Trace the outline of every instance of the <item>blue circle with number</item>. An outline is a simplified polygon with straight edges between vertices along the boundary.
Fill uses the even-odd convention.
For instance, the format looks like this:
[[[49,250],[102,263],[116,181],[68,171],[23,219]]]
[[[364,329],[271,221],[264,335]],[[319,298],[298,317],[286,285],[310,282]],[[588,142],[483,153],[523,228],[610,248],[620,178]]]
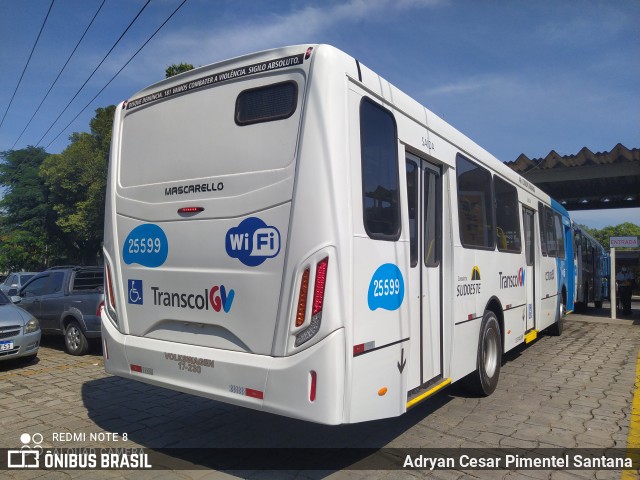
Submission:
[[[136,263],[151,268],[155,268],[161,266],[166,261],[168,254],[168,241],[165,233],[160,227],[154,224],[143,224],[133,229],[126,238],[123,247],[123,259],[126,264],[132,264]]]
[[[389,263],[380,266],[374,273],[371,279],[368,290],[368,308],[373,311],[379,308],[391,311],[396,310],[401,306],[404,298],[404,283],[402,274],[397,265]]]

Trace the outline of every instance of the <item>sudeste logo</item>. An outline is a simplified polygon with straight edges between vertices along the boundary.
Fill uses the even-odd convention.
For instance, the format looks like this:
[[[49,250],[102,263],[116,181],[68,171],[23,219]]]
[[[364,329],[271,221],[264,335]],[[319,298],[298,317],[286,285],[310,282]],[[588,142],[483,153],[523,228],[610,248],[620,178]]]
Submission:
[[[245,265],[252,267],[261,265],[266,259],[275,257],[279,254],[281,241],[280,233],[276,227],[269,226],[263,221],[256,217],[251,217],[242,221],[239,225],[228,230],[225,240],[225,248],[228,255],[239,260]]]

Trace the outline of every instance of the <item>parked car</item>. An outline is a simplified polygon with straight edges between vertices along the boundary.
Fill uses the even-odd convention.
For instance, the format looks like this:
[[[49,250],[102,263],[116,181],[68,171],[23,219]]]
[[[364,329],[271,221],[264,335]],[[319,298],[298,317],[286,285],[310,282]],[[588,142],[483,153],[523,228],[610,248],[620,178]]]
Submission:
[[[9,292],[15,295],[12,300],[39,320],[43,334],[64,334],[66,351],[73,355],[82,355],[87,352],[89,345],[88,339],[101,338],[101,322],[100,311],[104,300],[103,271],[102,267],[68,267],[54,267],[36,275],[20,289],[19,293],[15,291]]]
[[[41,331],[38,320],[24,310],[12,304],[6,295],[0,290],[0,361],[19,358],[25,361],[31,361],[36,358],[38,352],[41,336]]]
[[[0,285],[0,290],[6,294],[12,289],[19,289],[26,284],[27,281],[37,274],[37,272],[14,272],[9,275]]]

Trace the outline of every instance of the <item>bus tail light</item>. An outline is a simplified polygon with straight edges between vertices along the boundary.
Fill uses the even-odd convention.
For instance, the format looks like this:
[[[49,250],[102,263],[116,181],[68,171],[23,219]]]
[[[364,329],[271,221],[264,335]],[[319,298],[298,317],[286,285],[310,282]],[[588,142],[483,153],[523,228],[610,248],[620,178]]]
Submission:
[[[306,311],[308,290],[309,283],[310,269],[306,268],[303,274],[300,288],[298,305],[297,309],[295,326],[300,327],[304,323]]]
[[[316,264],[316,271],[313,306],[312,315],[313,317],[322,311],[324,296],[326,280],[327,269],[328,263],[328,256]]]
[[[322,317],[322,313],[327,276],[328,256],[317,263],[315,271],[315,277],[313,299],[310,325],[304,330],[296,335],[295,348],[305,343],[315,336],[320,328]],[[306,269],[301,282],[300,293],[298,305],[298,309],[296,313],[296,326],[300,326],[304,323],[306,308],[306,298],[308,293],[309,275],[309,269]],[[306,283],[305,276],[307,277]]]

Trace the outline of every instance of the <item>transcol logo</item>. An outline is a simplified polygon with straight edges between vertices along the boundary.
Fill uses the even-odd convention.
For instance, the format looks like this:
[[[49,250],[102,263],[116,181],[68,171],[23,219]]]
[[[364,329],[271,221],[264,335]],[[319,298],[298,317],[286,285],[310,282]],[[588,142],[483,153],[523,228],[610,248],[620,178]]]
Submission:
[[[252,267],[261,265],[266,259],[275,257],[279,254],[281,241],[280,233],[276,227],[269,226],[260,219],[256,217],[251,217],[242,221],[239,225],[228,230],[225,240],[225,248],[228,255],[239,260],[245,265]]]
[[[500,288],[504,289],[516,287],[520,287],[524,286],[525,278],[525,271],[521,267],[515,275],[505,275],[501,272],[499,272],[499,280]]]
[[[160,287],[152,286],[151,290],[153,294],[153,304],[167,307],[197,310],[208,310],[211,308],[216,312],[224,311],[226,313],[230,312],[235,296],[235,291],[232,289],[228,289],[223,285],[214,285],[209,288],[197,293],[187,293],[166,291],[162,291]],[[143,305],[143,284],[142,280],[132,279],[128,279],[128,303],[131,304]]]
[[[208,310],[212,309],[216,312],[224,311],[226,313],[230,312],[235,296],[235,292],[232,288],[228,290],[224,285],[215,286],[196,293],[192,292],[187,293],[161,290],[160,287],[152,286],[151,290],[153,294],[153,304],[157,306],[196,310]]]

